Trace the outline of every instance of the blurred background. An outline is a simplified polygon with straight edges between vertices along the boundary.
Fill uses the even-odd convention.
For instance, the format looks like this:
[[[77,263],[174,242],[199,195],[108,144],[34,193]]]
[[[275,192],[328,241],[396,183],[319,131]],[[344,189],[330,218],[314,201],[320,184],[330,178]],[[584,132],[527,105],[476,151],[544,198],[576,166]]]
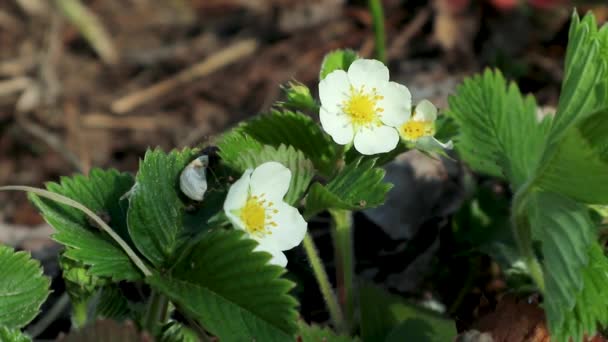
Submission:
[[[86,172],[93,167],[111,167],[133,172],[148,147],[160,146],[167,149],[213,142],[215,136],[239,121],[268,110],[282,97],[280,86],[291,80],[303,81],[316,95],[320,63],[327,52],[339,48],[353,48],[363,57],[374,58],[374,36],[367,1],[319,0],[0,0],[0,184],[40,185],[77,172]],[[386,55],[392,78],[410,87],[415,102],[427,97],[441,108],[447,107],[447,98],[463,78],[489,66],[501,69],[507,78],[517,81],[522,91],[535,94],[540,105],[549,109],[557,103],[570,16],[575,6],[580,13],[593,11],[600,24],[608,19],[608,6],[605,1],[589,2],[562,0],[442,0],[426,1],[384,0]],[[0,193],[0,242],[55,258],[57,251],[48,237],[50,230],[22,194]],[[442,207],[446,213],[454,211],[462,197],[454,188],[440,188],[436,196],[450,192],[457,198]],[[367,215],[378,225],[390,226],[390,222],[381,221],[389,214],[381,212]],[[387,237],[411,238],[402,232],[392,234],[387,227]],[[420,204],[428,211],[437,209],[437,204]],[[410,290],[399,277],[396,288]],[[314,319],[316,307],[305,308]],[[412,226],[422,226],[425,221],[420,217]],[[448,170],[436,177],[445,180]],[[414,169],[410,173],[434,171]],[[420,208],[413,206],[410,211],[420,212]],[[398,179],[399,173],[388,173]]]

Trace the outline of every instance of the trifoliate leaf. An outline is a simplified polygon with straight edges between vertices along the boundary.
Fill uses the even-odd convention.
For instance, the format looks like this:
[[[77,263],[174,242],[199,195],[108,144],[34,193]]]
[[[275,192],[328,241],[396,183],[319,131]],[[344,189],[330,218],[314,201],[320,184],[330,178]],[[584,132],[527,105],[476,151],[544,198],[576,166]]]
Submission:
[[[243,232],[235,230],[218,230],[206,233],[198,244],[193,247],[191,252],[183,261],[176,265],[171,277],[155,275],[147,280],[152,287],[168,296],[180,311],[199,321],[204,327],[223,341],[293,341],[297,328],[297,301],[288,294],[294,283],[280,277],[286,269],[268,264],[271,257],[269,253],[253,252],[256,242],[245,237]]]
[[[165,153],[159,149],[147,151],[143,161],[141,161],[139,170],[136,177],[137,187],[129,199],[128,221],[129,231],[138,250],[157,267],[169,265],[189,239],[188,230],[184,222],[186,214],[185,210],[186,206],[179,188],[179,178],[182,171],[198,154],[197,150],[187,149]],[[201,222],[201,226],[205,223]]]
[[[359,339],[348,336],[340,335],[337,334],[328,327],[322,327],[318,325],[314,324],[308,325],[303,321],[298,322],[298,337],[297,341],[306,342],[348,342],[359,341]]]
[[[459,127],[459,133],[455,139],[456,149],[462,159],[475,171],[498,177],[507,177],[516,188],[524,183],[535,170],[538,164],[549,125],[549,120],[538,121],[536,110],[536,104],[532,96],[523,97],[516,85],[512,83],[508,85],[500,72],[487,70],[483,74],[467,79],[457,89],[457,93],[449,98],[449,109],[446,114],[453,118]]]
[[[314,174],[314,167],[311,161],[306,158],[302,152],[297,150],[290,146],[281,145],[277,148],[266,145],[261,151],[253,150],[242,151],[240,155],[234,162],[235,169],[240,173],[244,172],[248,168],[254,169],[258,166],[269,161],[275,161],[280,163],[291,170],[292,177],[289,190],[285,198],[285,203],[294,204],[299,200],[308,187]]]
[[[581,291],[584,286],[581,271],[589,265],[588,251],[595,238],[595,230],[587,208],[583,205],[561,195],[541,192],[532,194],[528,203],[529,207],[529,219],[532,229],[533,238],[541,242],[546,293],[544,304],[548,319],[552,326],[559,326],[563,324],[566,311],[570,310],[575,304],[575,298],[573,294]]]
[[[407,302],[403,299],[374,286],[365,285],[360,290],[361,326],[361,336],[364,341],[414,341],[427,342],[452,341],[457,334],[455,323],[435,313]]]
[[[141,278],[141,274],[120,246],[91,222],[85,214],[78,210],[35,195],[29,195],[32,202],[40,209],[45,220],[58,231],[52,237],[58,242],[67,246],[64,256],[90,266],[89,273],[99,276],[111,277],[116,280],[133,280]],[[106,217],[110,226],[126,241],[130,241],[126,226],[126,213],[128,205],[127,200],[121,200],[122,196],[131,189],[134,183],[133,177],[125,173],[120,173],[115,170],[107,170],[93,169],[88,177],[81,175],[77,175],[71,178],[62,176],[60,183],[47,183],[47,189],[70,198],[82,204],[94,212]]]
[[[1,326],[0,327],[0,341],[5,342],[31,342],[32,340],[30,337],[24,334],[19,330],[17,329],[11,329],[7,327]]]
[[[583,336],[593,336],[596,334],[598,327],[604,327],[608,326],[608,294],[605,289],[608,287],[608,261],[602,251],[602,249],[597,243],[593,243],[588,252],[589,261],[586,267],[582,269],[579,273],[583,286],[581,290],[570,294],[574,299],[574,306],[566,307],[559,307],[560,313],[557,315],[548,313],[547,318],[551,335],[551,340],[559,342],[576,341],[583,341]],[[552,295],[547,287],[547,297]],[[560,320],[556,320],[556,316],[563,318]]]
[[[43,275],[41,266],[39,262],[32,259],[28,253],[24,252],[15,252],[11,247],[0,245],[0,326],[5,326],[8,328],[20,328],[26,325],[35,318],[49,293],[50,280]]]
[[[349,164],[326,185],[324,186],[318,183],[313,183],[306,199],[305,217],[310,217],[326,209],[340,209],[353,210],[370,208],[375,207],[384,203],[387,192],[392,188],[392,184],[383,182],[385,171],[380,168],[374,167],[375,160],[367,160],[363,161],[359,160]]]
[[[296,149],[303,152],[307,158],[311,160],[316,168],[323,175],[329,176],[334,174],[339,153],[339,148],[322,130],[320,126],[309,117],[300,113],[288,111],[275,111],[268,114],[261,115],[240,125],[221,139],[218,145],[222,159],[229,164],[237,157],[239,152],[248,149],[257,149],[261,147],[250,141],[249,137],[262,144],[278,147],[282,145],[292,146]],[[234,136],[235,131],[246,136]]]
[[[57,340],[61,342],[106,342],[110,341],[115,342],[147,342],[152,340],[151,336],[146,333],[140,333],[132,322],[121,323],[110,320],[97,320],[92,324],[86,326],[79,330],[72,331],[64,337]]]
[[[343,50],[335,50],[325,55],[324,59],[321,65],[319,80],[324,79],[327,75],[336,70],[343,70],[347,71],[349,67],[353,62],[359,58],[356,52],[349,49]]]

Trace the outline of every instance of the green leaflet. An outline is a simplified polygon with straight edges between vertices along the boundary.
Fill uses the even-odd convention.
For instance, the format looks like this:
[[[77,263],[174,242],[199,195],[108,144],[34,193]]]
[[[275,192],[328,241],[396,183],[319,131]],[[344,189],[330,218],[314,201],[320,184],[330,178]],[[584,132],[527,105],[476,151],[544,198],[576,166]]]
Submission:
[[[41,211],[45,220],[56,229],[53,239],[67,247],[63,255],[69,258],[89,266],[89,272],[97,276],[110,277],[115,280],[133,280],[141,278],[141,274],[123,250],[108,236],[91,223],[84,213],[74,208],[31,194],[29,198]],[[126,173],[120,173],[115,170],[108,170],[92,169],[89,176],[77,175],[70,177],[62,177],[60,183],[47,183],[47,189],[77,201],[93,211],[107,217],[111,228],[126,241],[130,241],[126,226],[126,213],[128,205],[127,201],[120,198],[134,185],[133,177]]]
[[[446,114],[455,120],[459,127],[459,133],[455,139],[456,149],[463,160],[476,171],[498,177],[506,177],[516,189],[527,180],[536,169],[544,144],[550,121],[546,119],[541,122],[537,119],[535,99],[531,96],[523,97],[516,85],[507,83],[499,71],[486,70],[483,74],[467,79],[457,89],[457,93],[449,98],[449,109]]]
[[[319,78],[320,80],[324,79],[327,75],[336,70],[342,70],[347,71],[349,67],[353,62],[359,58],[356,52],[352,50],[348,49],[340,50],[335,50],[326,54],[323,61],[321,65]]]
[[[32,340],[30,337],[22,333],[20,330],[16,329],[11,329],[7,327],[1,326],[0,327],[0,341],[7,342],[31,342]]]
[[[348,336],[338,335],[333,331],[329,328],[320,326],[315,324],[308,325],[303,321],[299,321],[298,326],[298,337],[297,341],[306,342],[317,342],[321,341],[328,342],[346,342],[361,341],[357,338],[355,338]]]
[[[42,268],[39,262],[32,259],[28,253],[24,252],[16,252],[11,248],[6,246],[0,245],[0,327],[4,326],[8,328],[20,328],[26,325],[38,315],[41,306],[46,299],[49,293],[50,280],[43,275]],[[7,330],[0,333],[1,337],[4,333],[8,336],[15,335]],[[17,335],[14,340],[19,341]]]
[[[168,296],[177,306],[179,310],[199,321],[207,329],[223,341],[291,341],[296,333],[297,301],[288,293],[295,284],[280,277],[285,272],[283,268],[267,264],[271,255],[261,252],[253,252],[256,242],[245,237],[243,232],[235,230],[218,230],[208,232],[192,250],[191,254],[176,266],[171,277],[155,275],[147,280],[152,287]]]
[[[608,138],[605,133],[608,128],[608,25],[599,30],[593,14],[588,14],[581,20],[574,12],[570,29],[564,79],[557,111],[543,155],[541,166],[536,175],[535,184],[547,190],[561,193],[582,202],[594,204],[608,204]]]
[[[275,161],[280,163],[291,170],[292,177],[288,193],[285,197],[285,202],[292,205],[300,199],[308,187],[314,174],[314,167],[311,161],[306,158],[303,153],[290,146],[281,145],[277,148],[266,145],[260,150],[250,150],[242,151],[238,157],[233,162],[236,171],[241,173],[250,168],[254,169],[258,166],[269,161]]]
[[[608,261],[603,253],[601,246],[594,242],[588,250],[588,255],[589,261],[587,266],[580,271],[579,275],[582,279],[584,286],[580,291],[569,294],[574,297],[574,306],[557,308],[562,311],[558,314],[564,318],[559,322],[553,319],[552,315],[547,316],[553,341],[582,341],[584,335],[593,336],[597,332],[598,326],[605,327],[608,323],[608,293],[606,289],[608,286]],[[552,295],[547,288],[547,295]]]
[[[544,277],[546,285],[545,309],[551,326],[559,326],[563,323],[565,312],[574,306],[576,300],[572,294],[581,291],[585,285],[581,276],[581,272],[589,263],[587,252],[595,237],[595,228],[586,207],[566,197],[550,193],[533,193],[529,202],[529,218],[532,229],[533,238],[542,243]]]
[[[179,189],[179,177],[182,171],[198,154],[197,150],[187,149],[165,153],[159,149],[147,151],[144,160],[140,162],[140,167],[136,177],[137,185],[129,200],[128,221],[129,231],[138,250],[156,266],[161,267],[169,265],[175,258],[189,237],[185,220],[186,214],[185,209],[186,205]]]
[[[117,284],[111,284],[101,289],[101,290],[98,302],[95,312],[97,318],[103,318],[116,320],[120,321],[129,318],[132,313],[128,301],[123,295]]]
[[[313,184],[306,199],[305,217],[310,217],[326,209],[339,209],[354,210],[375,207],[384,203],[387,192],[392,188],[392,184],[383,182],[385,172],[383,169],[374,167],[376,160],[370,159],[364,161],[360,158],[344,167],[328,184],[324,186],[318,183]]]
[[[361,336],[364,341],[407,341],[430,342],[453,341],[457,333],[454,322],[444,318],[435,313],[408,303],[403,299],[374,286],[365,285],[360,290],[361,324]]]
[[[293,146],[297,150],[303,152],[306,157],[312,161],[316,169],[325,176],[329,176],[334,173],[339,155],[340,149],[322,129],[319,125],[308,116],[297,112],[274,110],[270,113],[258,116],[240,125],[224,135],[218,144],[223,161],[228,165],[232,165],[238,156],[240,151],[253,150],[261,150],[261,145],[269,145],[277,148],[281,145]]]
[[[539,171],[536,184],[544,189],[564,194],[584,203],[595,204],[608,204],[608,133],[608,109],[593,114],[570,126],[561,140],[553,145],[553,149],[548,151],[542,167]]]
[[[608,27],[604,27],[598,31],[597,24],[594,16],[590,13],[580,20],[578,14],[574,12],[572,18],[569,34],[565,65],[564,79],[562,83],[562,87],[556,115],[551,132],[550,143],[557,141],[560,137],[573,122],[583,118],[607,106],[608,84],[607,70],[608,56]]]

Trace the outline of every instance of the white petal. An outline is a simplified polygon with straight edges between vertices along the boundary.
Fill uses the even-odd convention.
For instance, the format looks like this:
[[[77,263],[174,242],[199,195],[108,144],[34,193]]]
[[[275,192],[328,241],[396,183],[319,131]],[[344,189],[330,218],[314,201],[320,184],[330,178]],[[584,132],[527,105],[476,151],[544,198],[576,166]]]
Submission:
[[[350,90],[350,83],[347,74],[344,70],[335,70],[319,82],[319,96],[322,106],[327,109],[330,113],[337,113],[341,112],[341,106],[344,101],[347,100]]]
[[[397,130],[394,128],[386,126],[374,126],[371,128],[364,128],[357,132],[355,136],[354,143],[356,150],[365,155],[369,155],[388,152],[394,149],[397,145],[399,141],[399,136]]]
[[[244,230],[246,231],[245,225],[244,224],[240,218],[232,212],[230,211],[225,211],[225,213],[229,220],[233,225],[233,226],[235,229]]]
[[[272,259],[268,262],[271,264],[276,265],[283,267],[287,266],[287,259],[283,252],[280,251],[276,249],[271,246],[264,244],[259,244],[255,249],[254,247],[254,251],[261,251],[269,253],[272,255]]]
[[[266,198],[275,201],[281,201],[287,192],[288,191],[291,179],[291,171],[283,165],[277,162],[266,162],[256,168],[251,175],[251,184],[250,182],[251,193],[258,196],[264,194]]]
[[[381,121],[388,126],[397,127],[403,124],[409,120],[411,113],[411,94],[407,87],[404,86],[395,82],[387,82],[385,86],[379,89],[379,95],[383,96],[384,98],[378,102],[378,106],[384,110],[380,114]]]
[[[229,190],[224,203],[224,211],[227,213],[233,210],[239,209],[243,207],[247,200],[249,189],[251,176],[253,169],[248,169],[244,172],[243,176],[232,185]]]
[[[422,151],[430,153],[434,153],[445,154],[445,150],[453,149],[453,144],[451,140],[444,144],[439,141],[433,137],[427,136],[426,137],[422,137],[416,141],[416,148]]]
[[[423,100],[417,104],[413,118],[414,121],[420,121],[431,122],[436,120],[437,114],[437,109],[434,104],[427,100]]]
[[[351,64],[348,70],[348,77],[352,85],[357,89],[364,85],[366,89],[383,86],[387,82],[389,81],[389,70],[383,63],[377,60],[369,59],[358,59]]]
[[[327,111],[322,107],[320,110],[320,118],[321,124],[323,128],[333,139],[336,143],[341,145],[345,145],[353,141],[353,127],[348,118],[346,114],[334,114]]]
[[[282,251],[292,249],[301,243],[307,231],[307,223],[297,209],[283,202],[275,203],[275,207],[278,211],[278,213],[272,216],[272,221],[276,223],[276,227],[270,226],[271,232],[260,239]]]

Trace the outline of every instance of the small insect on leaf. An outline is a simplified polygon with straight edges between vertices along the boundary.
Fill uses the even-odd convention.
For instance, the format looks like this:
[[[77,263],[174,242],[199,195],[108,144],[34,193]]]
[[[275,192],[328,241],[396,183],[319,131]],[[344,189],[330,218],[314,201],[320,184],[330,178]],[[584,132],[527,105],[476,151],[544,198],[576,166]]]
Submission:
[[[202,155],[191,162],[185,167],[180,176],[180,190],[189,198],[196,201],[202,201],[208,186],[206,178],[206,169],[209,164],[209,159],[208,155]]]

